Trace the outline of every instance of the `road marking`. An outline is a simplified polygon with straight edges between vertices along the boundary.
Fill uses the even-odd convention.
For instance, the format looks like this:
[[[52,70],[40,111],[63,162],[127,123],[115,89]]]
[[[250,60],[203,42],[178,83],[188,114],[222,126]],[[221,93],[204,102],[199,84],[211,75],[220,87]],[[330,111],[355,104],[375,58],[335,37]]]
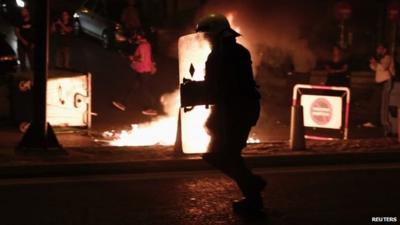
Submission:
[[[74,176],[58,177],[47,177],[25,178],[0,179],[0,186],[26,185],[43,184],[70,183],[93,183],[100,182],[123,181],[149,180],[183,178],[189,178],[201,176],[215,177],[224,176],[218,170],[203,170],[201,171],[166,172],[150,173],[128,174],[117,174],[95,175]],[[259,174],[282,174],[305,173],[332,172],[355,171],[368,171],[372,170],[376,171],[393,170],[400,170],[400,163],[387,163],[385,164],[369,164],[347,165],[334,165],[314,166],[292,167],[257,168],[253,170]]]

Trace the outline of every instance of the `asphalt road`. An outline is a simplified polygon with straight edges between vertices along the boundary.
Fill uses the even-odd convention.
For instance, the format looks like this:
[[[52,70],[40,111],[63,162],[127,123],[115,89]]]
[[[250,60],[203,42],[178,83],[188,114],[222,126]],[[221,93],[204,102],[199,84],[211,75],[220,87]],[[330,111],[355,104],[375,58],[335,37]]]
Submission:
[[[39,178],[4,180],[0,180],[0,220],[2,225],[36,224],[45,225],[49,224],[124,225],[157,224],[163,225],[220,224],[306,224],[310,225],[349,224],[355,225],[370,224],[372,217],[397,217],[398,225],[400,197],[399,188],[400,164],[343,166],[262,169],[258,171],[270,182],[265,194],[268,216],[260,219],[240,217],[231,212],[230,201],[241,196],[234,184],[215,171],[146,174],[108,176]]]

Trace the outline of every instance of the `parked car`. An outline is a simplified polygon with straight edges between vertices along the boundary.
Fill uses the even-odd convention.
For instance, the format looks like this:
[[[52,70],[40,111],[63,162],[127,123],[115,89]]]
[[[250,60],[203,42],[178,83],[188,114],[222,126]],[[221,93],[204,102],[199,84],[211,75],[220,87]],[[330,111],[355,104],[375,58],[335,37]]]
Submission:
[[[16,70],[18,63],[16,54],[12,48],[7,42],[4,34],[0,33],[0,75],[3,75],[11,73],[16,72]]]
[[[125,5],[125,1],[121,0],[86,0],[78,10],[74,13],[73,17],[74,29],[76,34],[82,32],[90,35],[98,39],[102,42],[103,47],[107,48],[113,45],[117,45],[122,44],[127,41],[127,39],[124,34],[122,27],[119,21],[122,11]]]

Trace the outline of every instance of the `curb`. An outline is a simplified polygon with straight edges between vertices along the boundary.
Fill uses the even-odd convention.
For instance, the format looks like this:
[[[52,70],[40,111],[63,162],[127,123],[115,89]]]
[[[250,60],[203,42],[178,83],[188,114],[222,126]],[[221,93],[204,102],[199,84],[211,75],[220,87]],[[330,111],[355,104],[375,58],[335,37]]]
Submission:
[[[35,164],[26,165],[4,166],[0,166],[0,179],[23,178],[44,177],[67,176],[107,175],[118,174],[130,174],[147,173],[168,172],[191,171],[212,170],[213,168],[207,164],[199,157],[192,159],[172,159],[158,160],[136,161],[100,162],[93,163],[89,162],[79,163],[61,163],[34,165]],[[375,163],[393,163],[400,162],[400,151],[390,151],[384,152],[379,152],[357,153],[352,152],[344,153],[316,153],[305,155],[299,155],[249,156],[245,156],[246,163],[253,168],[313,166],[324,165],[368,164]]]

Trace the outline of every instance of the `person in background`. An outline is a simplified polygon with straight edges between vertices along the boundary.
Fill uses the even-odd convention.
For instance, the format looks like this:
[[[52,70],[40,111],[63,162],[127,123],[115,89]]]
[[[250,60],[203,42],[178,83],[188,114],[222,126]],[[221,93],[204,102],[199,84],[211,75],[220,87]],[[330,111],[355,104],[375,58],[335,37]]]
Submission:
[[[129,56],[131,63],[131,68],[135,73],[133,77],[135,78],[127,93],[122,101],[113,101],[112,104],[117,108],[125,112],[127,102],[134,93],[141,93],[142,96],[136,98],[140,98],[142,102],[142,114],[152,116],[154,116],[158,114],[155,108],[157,103],[153,94],[150,89],[150,80],[156,72],[156,67],[153,61],[151,46],[142,30],[137,30],[134,35],[134,39],[137,45],[135,52]]]
[[[286,85],[287,89],[286,96],[286,104],[292,105],[292,95],[293,89],[296,84],[309,84],[310,82],[311,73],[316,66],[316,58],[314,54],[311,50],[309,46],[309,41],[304,37],[300,37],[295,47],[291,53],[292,71],[288,73],[288,77]]]
[[[26,71],[27,69],[27,58],[31,69],[33,64],[34,34],[33,23],[30,14],[29,10],[25,7],[21,9],[21,19],[17,24],[15,27],[15,34],[17,38],[17,49],[18,55],[20,62],[21,67],[21,71]]]
[[[340,47],[336,46],[334,46],[332,50],[332,59],[325,67],[326,70],[328,75],[326,80],[325,85],[330,86],[340,86],[349,87],[350,80],[349,77],[349,70],[348,63],[344,60],[343,53]]]
[[[124,28],[127,33],[127,36],[131,36],[135,31],[136,30],[141,28],[141,23],[140,21],[138,12],[136,7],[135,0],[129,0],[127,1],[127,5],[123,10],[121,16],[121,22]]]
[[[57,39],[56,50],[56,67],[63,68],[70,68],[70,47],[72,36],[73,28],[69,13],[67,11],[63,11],[61,14],[60,18],[57,19],[52,25],[52,31],[55,35],[56,41]]]
[[[380,122],[383,128],[384,136],[388,136],[391,135],[391,124],[389,118],[389,106],[390,94],[392,87],[392,79],[395,74],[395,69],[393,57],[389,54],[386,45],[379,43],[376,50],[377,56],[370,59],[370,67],[375,73],[375,80],[377,87],[377,91],[379,91],[381,96],[380,107]]]
[[[294,50],[292,53],[293,72],[291,75],[291,81],[292,87],[296,84],[309,84],[310,82],[310,78],[312,70],[316,67],[316,58],[309,46],[309,41],[305,38],[303,37],[299,39],[298,45]]]
[[[236,42],[236,38],[240,35],[230,27],[229,23],[225,16],[218,14],[211,14],[200,21],[196,29],[197,32],[204,32],[206,38],[210,41],[212,50],[206,62],[205,73],[205,93],[207,93],[207,100],[211,105],[211,112],[205,125],[211,138],[209,146],[208,153],[203,154],[203,158],[206,162],[220,170],[226,175],[235,181],[242,193],[244,198],[239,200],[234,201],[232,205],[234,212],[241,214],[254,213],[262,212],[263,206],[262,192],[266,185],[266,183],[262,177],[253,173],[246,165],[241,155],[241,153],[246,144],[251,129],[256,123],[259,117],[260,109],[260,96],[253,74],[251,57],[249,51],[241,45]]]

